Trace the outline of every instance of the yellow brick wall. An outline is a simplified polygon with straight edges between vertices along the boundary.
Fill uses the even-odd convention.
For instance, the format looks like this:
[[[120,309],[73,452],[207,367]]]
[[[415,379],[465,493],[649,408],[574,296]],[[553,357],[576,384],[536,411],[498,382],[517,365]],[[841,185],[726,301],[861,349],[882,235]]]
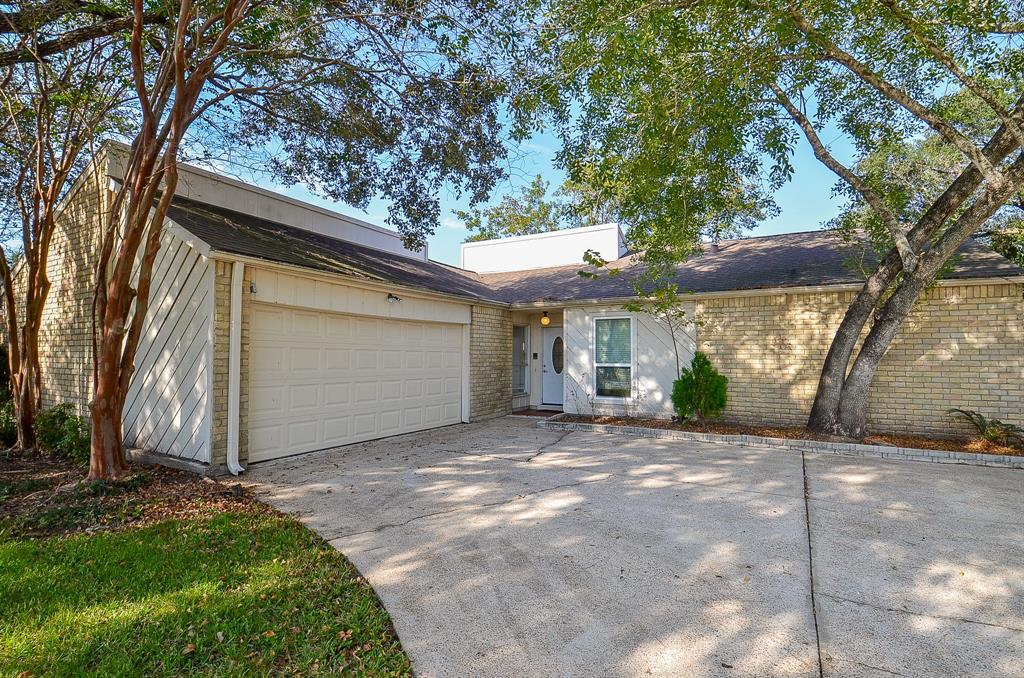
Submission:
[[[511,311],[503,309],[480,306],[473,306],[470,333],[470,416],[473,421],[507,414],[511,411],[512,333]]]
[[[969,429],[946,413],[951,406],[977,410],[985,414],[1021,424],[1024,396],[1024,286],[1017,284],[940,286],[929,291],[916,306],[880,365],[871,393],[868,423],[875,431],[951,435],[969,434]],[[854,292],[782,294],[706,299],[698,302],[699,347],[730,380],[726,419],[745,423],[799,425],[806,423],[825,354]]]
[[[211,466],[220,469],[226,467],[227,443],[229,348],[230,318],[230,288],[232,273],[231,262],[215,261],[214,304],[213,410]],[[241,315],[242,323],[240,366],[239,413],[239,460],[244,464],[247,459],[248,443],[249,345],[252,268],[246,267],[243,278]]]
[[[106,187],[100,187],[93,181],[84,181],[71,196],[57,220],[58,226],[53,236],[47,267],[51,287],[44,311],[39,339],[43,406],[47,407],[62,403],[73,403],[79,415],[87,416],[92,392],[92,305],[94,285],[94,268],[98,253],[100,234],[108,204]]]

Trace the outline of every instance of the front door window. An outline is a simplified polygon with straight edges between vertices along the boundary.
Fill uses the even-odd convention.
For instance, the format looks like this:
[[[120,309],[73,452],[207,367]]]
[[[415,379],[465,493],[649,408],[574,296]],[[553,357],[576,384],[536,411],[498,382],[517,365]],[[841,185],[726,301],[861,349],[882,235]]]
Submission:
[[[555,339],[552,345],[552,353],[551,358],[552,366],[556,374],[561,374],[564,366],[564,345],[562,337],[558,335]]]

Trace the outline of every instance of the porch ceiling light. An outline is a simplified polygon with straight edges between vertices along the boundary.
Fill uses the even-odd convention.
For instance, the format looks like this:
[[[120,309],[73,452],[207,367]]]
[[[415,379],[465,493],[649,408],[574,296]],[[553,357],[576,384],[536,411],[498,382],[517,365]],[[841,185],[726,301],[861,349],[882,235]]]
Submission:
[[[549,316],[547,311],[544,311],[540,322],[542,326],[546,326],[550,325],[551,320]]]

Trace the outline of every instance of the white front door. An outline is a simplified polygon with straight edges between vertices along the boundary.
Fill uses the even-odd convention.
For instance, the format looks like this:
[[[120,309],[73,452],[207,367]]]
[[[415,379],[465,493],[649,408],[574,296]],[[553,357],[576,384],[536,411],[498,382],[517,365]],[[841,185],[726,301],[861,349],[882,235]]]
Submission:
[[[542,381],[541,403],[547,405],[563,405],[564,343],[561,327],[543,327]]]

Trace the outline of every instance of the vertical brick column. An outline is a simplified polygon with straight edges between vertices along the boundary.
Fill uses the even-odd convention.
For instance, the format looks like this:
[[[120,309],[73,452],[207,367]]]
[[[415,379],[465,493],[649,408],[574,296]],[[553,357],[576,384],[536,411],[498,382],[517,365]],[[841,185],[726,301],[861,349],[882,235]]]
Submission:
[[[470,333],[470,416],[473,421],[505,415],[511,412],[512,402],[511,384],[512,374],[512,319],[510,310],[481,306],[473,306]]]

